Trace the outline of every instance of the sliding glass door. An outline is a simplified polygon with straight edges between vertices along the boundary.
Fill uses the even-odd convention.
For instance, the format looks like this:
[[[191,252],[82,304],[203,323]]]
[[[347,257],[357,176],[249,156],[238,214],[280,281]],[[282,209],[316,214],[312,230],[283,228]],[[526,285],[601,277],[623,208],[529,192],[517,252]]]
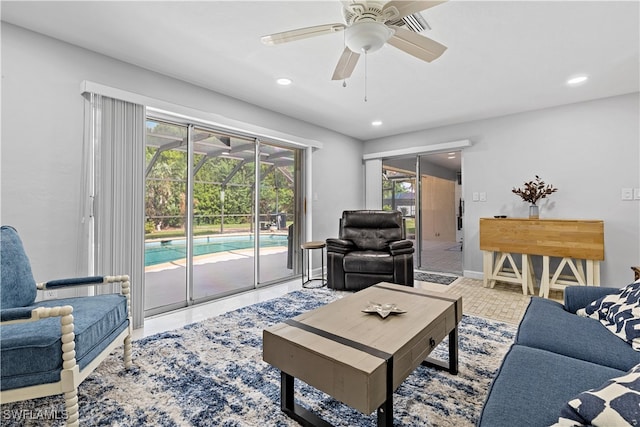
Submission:
[[[260,147],[260,172],[259,215],[259,246],[258,274],[260,283],[268,283],[292,275],[294,263],[297,259],[295,250],[299,245],[294,246],[292,240],[299,222],[297,217],[300,186],[300,156],[298,150],[262,143]]]
[[[295,224],[301,223],[302,150],[259,141],[255,138],[240,136],[188,124],[174,124],[151,118],[147,126],[147,179],[146,200],[147,204],[145,298],[145,313],[149,315],[239,292],[298,275],[295,251],[301,241]]]
[[[462,221],[463,207],[461,181],[461,165],[460,152],[447,152],[421,155],[402,158],[384,159],[382,179],[384,209],[402,211],[406,221],[407,237],[414,240],[415,254],[414,265],[418,268],[430,271],[462,274]]]
[[[401,211],[405,220],[406,234],[408,239],[415,239],[416,231],[416,185],[415,172],[408,168],[404,169],[390,165],[386,159],[383,163],[383,210],[390,210]]]
[[[145,311],[150,308],[160,307],[175,308],[184,306],[187,298],[187,236],[186,223],[187,213],[185,196],[187,191],[187,126],[152,120],[146,120],[146,140],[145,249]]]
[[[193,134],[193,183],[193,297],[196,301],[246,290],[254,287],[255,234],[252,225],[254,207],[255,171],[255,140],[237,137],[195,127]]]

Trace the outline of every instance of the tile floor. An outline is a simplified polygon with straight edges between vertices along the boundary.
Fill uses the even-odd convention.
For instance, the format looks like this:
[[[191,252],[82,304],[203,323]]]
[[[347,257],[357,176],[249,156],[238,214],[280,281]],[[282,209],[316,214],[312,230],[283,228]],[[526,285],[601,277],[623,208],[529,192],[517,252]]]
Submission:
[[[461,275],[463,263],[463,254],[460,243],[452,242],[422,241],[421,263],[420,270],[438,272],[446,272]]]
[[[497,283],[493,289],[483,287],[481,280],[461,277],[453,283],[448,286],[419,282],[415,285],[436,291],[449,293],[463,297],[463,310],[465,314],[473,315],[515,324],[519,323],[531,297],[522,295],[521,288],[515,285],[503,283]],[[134,340],[157,333],[174,329],[237,309],[242,307],[278,297],[284,294],[301,288],[299,279],[288,282],[242,293],[210,302],[164,314],[147,318],[143,328],[134,330]],[[563,296],[561,291],[551,291],[550,299],[562,301]]]
[[[483,287],[482,281],[468,278],[462,278],[448,286],[446,292],[463,297],[463,313],[516,324],[519,323],[528,305],[531,295],[522,295],[522,290],[520,286],[512,284],[498,282],[493,289]],[[562,302],[563,298],[563,291],[552,290],[549,297],[554,300]]]

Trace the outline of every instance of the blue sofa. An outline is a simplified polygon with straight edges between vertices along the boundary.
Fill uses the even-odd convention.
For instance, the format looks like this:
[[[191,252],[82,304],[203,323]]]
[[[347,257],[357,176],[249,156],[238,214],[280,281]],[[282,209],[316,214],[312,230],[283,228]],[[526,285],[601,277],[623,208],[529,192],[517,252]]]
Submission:
[[[610,379],[624,375],[640,362],[640,352],[633,350],[632,346],[609,331],[597,320],[576,315],[577,310],[605,295],[617,293],[619,288],[572,286],[565,289],[564,305],[554,301],[536,297],[532,298],[519,326],[515,342],[507,353],[491,386],[477,425],[483,427],[550,426],[558,422],[561,412],[568,402],[587,390],[600,387]]]

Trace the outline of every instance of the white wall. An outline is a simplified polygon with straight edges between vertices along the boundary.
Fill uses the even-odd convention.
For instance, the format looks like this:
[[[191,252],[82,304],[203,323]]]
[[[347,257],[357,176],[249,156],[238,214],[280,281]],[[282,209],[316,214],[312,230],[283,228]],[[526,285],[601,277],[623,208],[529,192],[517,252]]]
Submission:
[[[603,219],[605,224],[605,260],[601,267],[601,283],[606,286],[622,286],[630,283],[633,276],[629,266],[640,264],[640,201],[621,201],[621,189],[625,187],[640,188],[640,121],[639,94],[635,93],[593,101],[438,128],[370,141],[365,144],[365,153],[428,145],[469,138],[474,145],[463,150],[463,196],[465,200],[464,235],[464,265],[465,275],[478,278],[482,271],[482,257],[479,248],[479,218],[502,214],[512,217],[527,217],[529,207],[510,191],[538,175],[560,190],[541,203],[541,218]],[[472,202],[472,192],[487,192],[487,202]]]
[[[382,199],[382,159],[371,159],[364,162],[365,186],[364,184],[365,200],[365,209],[372,210],[378,210],[382,209],[383,200]]]
[[[78,250],[81,159],[82,159],[84,107],[80,89],[81,82],[87,80],[282,132],[322,142],[324,146],[313,153],[313,239],[320,240],[336,235],[338,219],[343,208],[363,208],[362,142],[328,130],[165,76],[40,35],[3,22],[1,44],[2,64],[1,199],[0,222],[15,226],[20,233],[32,262],[36,281],[83,274],[76,261]]]

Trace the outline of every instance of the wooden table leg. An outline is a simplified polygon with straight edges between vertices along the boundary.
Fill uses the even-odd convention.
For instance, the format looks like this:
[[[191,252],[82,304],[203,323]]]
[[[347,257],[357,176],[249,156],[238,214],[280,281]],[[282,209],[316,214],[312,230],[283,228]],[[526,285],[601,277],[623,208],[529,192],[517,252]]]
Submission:
[[[522,266],[521,267],[522,287],[523,295],[528,295],[528,289],[532,286],[529,282],[530,278],[529,269],[529,262],[527,254],[521,254],[521,262]]]
[[[549,278],[550,265],[549,267],[550,260],[549,256],[543,255],[543,264],[541,282],[540,287],[539,296],[546,298],[548,298],[549,292],[549,284],[550,276]]]
[[[493,272],[493,251],[483,251],[483,287],[489,287],[489,281],[491,276]]]
[[[586,271],[587,279],[587,285],[600,286],[600,274],[599,261],[595,260],[586,260],[586,265],[587,273]]]

